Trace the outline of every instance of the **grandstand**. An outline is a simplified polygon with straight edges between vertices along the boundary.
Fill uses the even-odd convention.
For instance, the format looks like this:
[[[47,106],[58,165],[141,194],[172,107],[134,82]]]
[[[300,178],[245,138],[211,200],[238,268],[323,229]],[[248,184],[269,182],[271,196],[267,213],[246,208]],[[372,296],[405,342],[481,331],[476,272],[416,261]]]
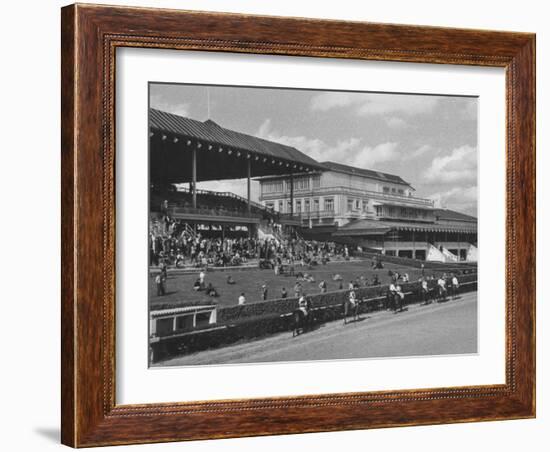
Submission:
[[[290,219],[276,217],[273,211],[251,200],[251,178],[273,175],[286,175],[292,178],[294,173],[307,173],[319,170],[321,166],[315,161],[295,148],[226,129],[210,120],[202,122],[153,109],[149,111],[150,201],[151,223],[163,216],[183,220],[196,231],[197,225],[219,225],[231,228],[244,227],[251,237],[257,233],[260,223],[271,224],[276,220],[283,225],[291,227],[300,224]],[[226,179],[247,179],[247,197],[243,198],[231,193],[221,193],[197,190],[196,184],[201,181],[217,181]],[[181,188],[181,184],[189,184],[188,188]]]
[[[150,255],[153,266],[161,264],[182,268],[221,267],[237,265],[258,266],[261,259],[271,261],[267,268],[273,268],[274,259],[305,261],[333,260],[346,254],[350,260],[374,259],[376,255],[384,255],[388,263],[394,257],[403,267],[416,268],[421,260],[456,265],[477,260],[477,219],[445,209],[434,209],[432,201],[414,196],[414,188],[399,176],[330,162],[319,163],[295,148],[227,129],[210,120],[202,122],[150,108],[149,152],[150,156]],[[196,182],[245,178],[247,182],[247,196],[197,189]],[[252,177],[260,181],[261,195],[259,203],[252,201],[250,186]],[[338,251],[311,252],[320,242],[339,242]]]

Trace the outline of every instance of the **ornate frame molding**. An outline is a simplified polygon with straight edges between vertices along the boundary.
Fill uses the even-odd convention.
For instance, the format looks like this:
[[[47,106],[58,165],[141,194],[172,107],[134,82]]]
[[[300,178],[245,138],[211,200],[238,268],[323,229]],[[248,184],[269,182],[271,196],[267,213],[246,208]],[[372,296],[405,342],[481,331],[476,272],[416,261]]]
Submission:
[[[271,17],[83,5],[72,5],[62,9],[62,351],[62,442],[73,447],[261,435],[533,417],[535,413],[535,36],[530,34]],[[307,56],[504,67],[506,71],[507,139],[506,290],[506,384],[500,385],[201,402],[119,406],[115,402],[115,170],[114,99],[116,52],[117,47],[134,47]]]

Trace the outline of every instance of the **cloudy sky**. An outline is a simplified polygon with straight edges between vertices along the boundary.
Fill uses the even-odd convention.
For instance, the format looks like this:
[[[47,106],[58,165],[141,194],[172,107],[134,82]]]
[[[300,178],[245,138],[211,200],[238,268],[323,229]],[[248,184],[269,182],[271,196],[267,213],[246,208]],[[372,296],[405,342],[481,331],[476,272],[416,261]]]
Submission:
[[[203,121],[209,118],[224,127],[293,146],[319,161],[330,161],[397,174],[414,186],[417,196],[434,199],[437,205],[477,216],[477,99],[463,97],[376,93],[210,86],[150,84],[150,107]],[[246,183],[241,180],[198,184],[199,188],[232,191],[243,196],[246,192]],[[259,187],[253,186],[253,197],[257,198]]]

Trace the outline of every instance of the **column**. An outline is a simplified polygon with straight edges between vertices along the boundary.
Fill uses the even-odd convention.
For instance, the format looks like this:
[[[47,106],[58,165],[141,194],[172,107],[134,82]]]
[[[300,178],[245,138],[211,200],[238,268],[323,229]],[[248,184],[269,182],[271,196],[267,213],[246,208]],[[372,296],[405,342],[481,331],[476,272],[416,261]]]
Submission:
[[[294,211],[294,181],[293,174],[291,171],[290,176],[290,206],[291,204],[290,211],[290,215],[292,218]]]
[[[196,148],[193,148],[192,153],[192,184],[191,182],[192,188],[192,198],[193,208],[197,207],[196,186],[197,173],[196,162]]]
[[[247,159],[247,210],[249,217],[251,214],[251,207],[250,203],[251,197],[251,163],[250,159]]]

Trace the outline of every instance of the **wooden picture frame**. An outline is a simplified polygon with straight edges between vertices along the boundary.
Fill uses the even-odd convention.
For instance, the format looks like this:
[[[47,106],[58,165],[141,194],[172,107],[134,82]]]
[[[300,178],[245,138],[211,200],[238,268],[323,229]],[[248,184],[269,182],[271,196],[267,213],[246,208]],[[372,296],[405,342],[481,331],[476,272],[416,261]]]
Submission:
[[[534,34],[290,18],[268,17],[155,9],[78,5],[62,8],[62,434],[62,443],[75,447],[188,440],[492,420],[529,418],[535,416],[535,38]],[[118,47],[134,47],[338,58],[501,67],[506,69],[506,384],[499,385],[336,394],[204,402],[179,402],[144,405],[116,405],[115,398],[115,147],[114,121],[115,51]]]

